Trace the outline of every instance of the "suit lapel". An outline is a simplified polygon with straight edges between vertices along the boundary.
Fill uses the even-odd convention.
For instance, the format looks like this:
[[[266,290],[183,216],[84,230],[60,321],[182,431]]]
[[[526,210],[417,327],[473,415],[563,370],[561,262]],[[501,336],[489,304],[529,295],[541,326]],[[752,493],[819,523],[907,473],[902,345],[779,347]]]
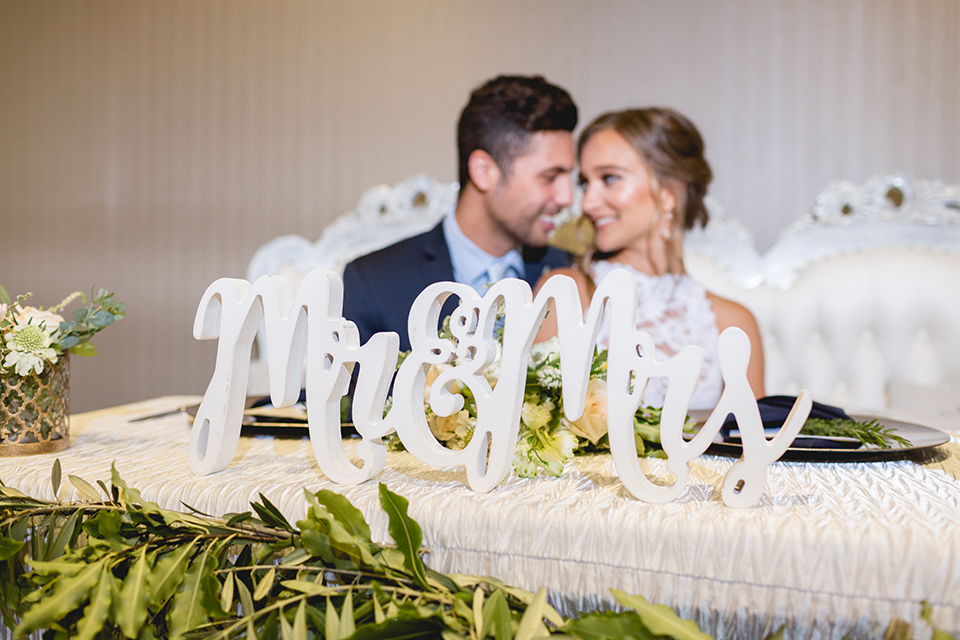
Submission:
[[[446,243],[442,221],[424,236],[423,257],[421,274],[422,278],[420,290],[435,282],[446,281],[453,281],[454,279],[449,249]]]

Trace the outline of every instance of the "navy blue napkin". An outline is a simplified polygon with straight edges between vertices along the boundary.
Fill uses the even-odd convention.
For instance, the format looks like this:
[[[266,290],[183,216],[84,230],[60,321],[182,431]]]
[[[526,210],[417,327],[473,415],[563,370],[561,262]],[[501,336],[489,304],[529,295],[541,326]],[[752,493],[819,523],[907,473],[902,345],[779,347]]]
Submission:
[[[757,402],[764,429],[772,431],[767,432],[768,437],[781,427],[787,418],[796,400],[796,396],[776,395],[758,399]],[[820,437],[801,435],[796,438],[791,446],[807,448],[856,448],[860,446],[860,442],[853,442],[849,443]],[[840,408],[813,401],[809,418],[836,419],[851,420],[850,416]],[[727,416],[720,432],[725,442],[741,443],[739,434],[731,435],[731,431],[739,428],[735,417],[732,413]]]

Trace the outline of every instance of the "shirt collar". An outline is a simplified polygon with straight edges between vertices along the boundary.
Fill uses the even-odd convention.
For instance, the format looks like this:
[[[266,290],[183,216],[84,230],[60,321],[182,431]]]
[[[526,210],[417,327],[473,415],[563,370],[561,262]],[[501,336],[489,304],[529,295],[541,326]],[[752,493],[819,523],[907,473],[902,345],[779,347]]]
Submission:
[[[443,220],[443,228],[446,241],[449,249],[455,281],[471,286],[482,295],[487,281],[486,271],[494,264],[500,265],[505,264],[514,269],[517,277],[523,277],[524,271],[524,263],[521,254],[515,249],[500,257],[490,255],[465,236],[456,221],[455,211],[451,211]]]

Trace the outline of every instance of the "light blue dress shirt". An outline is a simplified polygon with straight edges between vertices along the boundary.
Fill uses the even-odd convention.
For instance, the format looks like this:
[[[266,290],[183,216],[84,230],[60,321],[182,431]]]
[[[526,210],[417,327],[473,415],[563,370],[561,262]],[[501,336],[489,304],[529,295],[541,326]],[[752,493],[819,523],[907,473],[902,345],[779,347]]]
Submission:
[[[511,277],[522,278],[524,271],[524,263],[521,254],[515,248],[499,258],[484,251],[464,235],[455,218],[455,214],[452,210],[443,220],[443,229],[450,256],[455,281],[470,286],[482,296],[485,292],[487,286],[500,279]]]

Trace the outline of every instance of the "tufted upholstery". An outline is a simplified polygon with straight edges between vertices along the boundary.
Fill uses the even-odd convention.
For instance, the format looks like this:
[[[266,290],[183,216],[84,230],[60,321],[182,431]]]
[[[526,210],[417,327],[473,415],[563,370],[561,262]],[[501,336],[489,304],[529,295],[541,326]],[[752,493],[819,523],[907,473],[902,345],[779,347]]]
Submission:
[[[790,288],[782,289],[766,285],[744,290],[709,277],[708,287],[720,295],[737,300],[753,312],[760,326],[765,350],[766,386],[768,393],[795,393],[807,387],[817,400],[854,409],[876,411],[891,408],[891,389],[902,383],[932,388],[947,386],[960,378],[960,253],[926,250],[874,249],[823,258],[803,268]],[[692,268],[692,273],[712,268],[705,262]]]
[[[796,394],[802,387],[810,390],[816,400],[842,406],[849,410],[876,413],[956,430],[960,427],[960,199],[953,188],[927,183],[905,183],[914,195],[918,190],[928,195],[922,202],[909,199],[881,215],[856,215],[837,220],[822,211],[818,221],[809,215],[786,231],[762,258],[749,246],[740,247],[745,263],[759,269],[754,273],[723,264],[696,239],[684,250],[687,271],[711,291],[739,302],[755,313],[764,342],[766,392]],[[737,255],[738,249],[731,240],[726,255]],[[846,195],[856,195],[856,189],[843,182]],[[893,177],[872,182],[887,185]],[[834,206],[851,208],[848,203],[834,202]],[[921,208],[927,215],[917,220]],[[871,181],[859,189],[871,189]]]

